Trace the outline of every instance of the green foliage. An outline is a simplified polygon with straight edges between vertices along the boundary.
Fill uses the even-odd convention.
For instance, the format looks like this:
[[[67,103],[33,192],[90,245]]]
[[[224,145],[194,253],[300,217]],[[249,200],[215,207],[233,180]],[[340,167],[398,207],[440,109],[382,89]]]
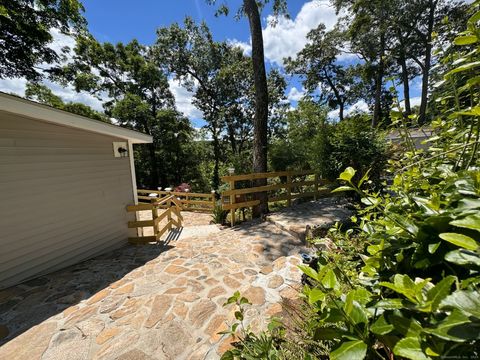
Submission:
[[[384,194],[365,189],[370,177],[368,173],[360,178],[357,170],[349,166],[337,178],[344,183],[338,191],[354,191],[361,199],[362,206],[353,220],[357,226],[344,233],[335,228],[327,235],[336,246],[336,250],[319,251],[316,266],[299,266],[309,280],[303,292],[306,302],[315,315],[305,318],[305,328],[310,329],[305,343],[314,342],[326,345],[331,359],[436,359],[452,357],[474,358],[480,356],[480,196],[480,160],[478,149],[480,130],[480,114],[475,110],[480,100],[480,82],[473,80],[478,76],[475,69],[480,59],[480,43],[456,39],[457,48],[441,60],[446,70],[441,88],[436,95],[442,110],[434,120],[435,134],[426,150],[420,150],[410,147],[398,161],[391,162],[392,184]],[[467,30],[460,38],[479,35],[480,0],[473,5],[476,11],[469,22]],[[405,141],[409,142],[409,134],[405,132]]]
[[[39,63],[53,64],[59,60],[59,55],[52,49],[48,47],[53,38],[50,32],[52,28],[59,29],[64,35],[85,30],[86,22],[82,15],[84,9],[82,3],[77,0],[1,0],[0,5],[0,78],[25,77],[30,80],[39,79],[42,75],[38,68]]]
[[[58,96],[53,93],[52,90],[45,86],[38,83],[27,83],[25,94],[26,98],[51,106],[56,108],[62,110],[93,119],[105,122],[110,123],[110,119],[104,114],[94,110],[85,104],[72,102],[66,103]]]
[[[236,321],[231,325],[229,330],[219,333],[223,335],[228,335],[237,340],[234,348],[224,353],[221,358],[223,360],[230,360],[237,359],[254,360],[258,359],[271,360],[284,359],[279,348],[280,343],[283,342],[284,328],[277,319],[273,318],[268,325],[268,330],[258,335],[252,332],[249,326],[244,327],[244,321],[246,306],[251,304],[248,299],[242,296],[238,290],[232,296],[228,298],[224,305],[227,306],[234,304],[236,307],[235,315]]]
[[[387,158],[387,148],[385,140],[377,130],[371,128],[369,117],[365,115],[356,114],[337,123],[328,123],[326,110],[311,100],[304,100],[299,102],[298,109],[288,113],[287,120],[288,127],[286,137],[282,139],[277,139],[273,142],[270,153],[270,162],[273,170],[278,171],[294,169],[313,169],[329,180],[335,180],[339,172],[349,166],[356,168],[359,180],[370,168],[370,179],[375,182],[379,182],[380,176],[386,164]]]
[[[221,202],[217,202],[215,205],[214,209],[213,207],[212,219],[215,224],[219,224],[221,225],[225,224],[227,218],[228,212],[228,211],[223,210],[223,208]]]

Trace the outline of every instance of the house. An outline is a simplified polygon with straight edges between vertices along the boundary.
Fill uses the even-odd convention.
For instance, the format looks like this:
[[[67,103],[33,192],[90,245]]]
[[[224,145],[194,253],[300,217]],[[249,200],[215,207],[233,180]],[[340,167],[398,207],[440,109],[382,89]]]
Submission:
[[[127,244],[128,236],[133,235],[127,224],[133,215],[126,212],[126,206],[137,202],[135,173],[133,158],[133,144],[152,143],[151,136],[66,112],[10,95],[0,93],[0,289],[16,284],[28,279],[62,268]]]

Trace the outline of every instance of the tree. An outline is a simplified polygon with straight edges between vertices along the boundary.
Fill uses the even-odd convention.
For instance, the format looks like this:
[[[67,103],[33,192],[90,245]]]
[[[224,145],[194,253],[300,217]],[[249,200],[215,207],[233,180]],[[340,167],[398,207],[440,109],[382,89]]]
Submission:
[[[354,71],[355,67],[351,66],[347,67],[340,65],[337,60],[342,51],[339,47],[343,42],[343,37],[341,33],[338,29],[328,32],[325,31],[325,25],[321,24],[316,28],[308,33],[307,38],[309,41],[301,51],[297,55],[295,59],[290,58],[286,60],[286,70],[291,73],[300,75],[304,78],[303,85],[310,93],[320,89],[320,99],[333,109],[339,109],[339,118],[341,122],[344,118],[344,110],[346,105],[354,103],[358,98],[356,91],[356,84],[358,81]]]
[[[43,76],[38,66],[42,63],[51,64],[57,62],[60,55],[47,46],[53,41],[51,28],[59,29],[62,33],[67,34],[82,32],[85,28],[86,22],[82,15],[84,8],[79,0],[0,0],[0,78],[25,77],[30,80],[37,80]]]
[[[253,156],[253,172],[267,172],[268,126],[268,88],[265,63],[262,28],[260,17],[260,9],[267,4],[270,0],[255,1],[257,0],[243,0],[241,8],[238,15],[244,14],[248,18],[252,45],[252,63],[254,75],[255,89],[255,106],[254,129]],[[268,198],[265,192],[255,194],[257,200],[260,200],[260,205],[253,208],[253,217],[259,217],[263,214],[268,212]],[[273,0],[273,15],[286,14],[286,0]],[[267,179],[261,179],[256,181],[256,186],[263,186],[267,184]],[[228,15],[228,7],[222,6],[219,11]],[[214,4],[217,0],[207,0],[208,3]]]
[[[25,94],[26,98],[51,106],[55,108],[93,119],[105,122],[110,123],[110,119],[103,113],[94,110],[85,104],[72,102],[65,103],[61,98],[53,93],[51,89],[44,85],[36,83],[27,83]]]
[[[157,135],[162,127],[162,111],[167,110],[175,111],[173,96],[170,91],[167,76],[155,62],[152,49],[144,46],[134,40],[126,45],[119,43],[115,45],[108,43],[101,44],[91,36],[78,37],[73,62],[57,70],[56,76],[74,84],[77,91],[84,90],[94,94],[108,96],[109,100],[104,103],[106,113],[115,117],[121,125],[154,136],[153,144],[147,144],[147,154],[141,154],[149,159],[149,178],[148,185],[153,188],[160,186],[169,186],[168,173],[174,170],[165,167],[163,158],[157,155],[159,151],[163,146],[163,139]]]

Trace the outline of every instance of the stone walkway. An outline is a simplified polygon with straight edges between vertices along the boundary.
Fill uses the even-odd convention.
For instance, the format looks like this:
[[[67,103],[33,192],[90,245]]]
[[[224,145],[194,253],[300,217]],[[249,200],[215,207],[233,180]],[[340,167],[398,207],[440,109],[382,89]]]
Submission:
[[[233,322],[233,306],[223,307],[224,301],[238,289],[254,303],[247,312],[245,323],[256,329],[262,329],[268,321],[268,317],[280,312],[282,298],[296,298],[301,275],[297,265],[301,262],[297,254],[305,250],[300,241],[268,223],[252,223],[245,225],[212,233],[205,236],[182,237],[165,245],[128,246],[114,252],[30,281],[0,292],[0,359],[42,359],[46,360],[117,359],[216,359],[230,346],[231,338],[217,334]]]

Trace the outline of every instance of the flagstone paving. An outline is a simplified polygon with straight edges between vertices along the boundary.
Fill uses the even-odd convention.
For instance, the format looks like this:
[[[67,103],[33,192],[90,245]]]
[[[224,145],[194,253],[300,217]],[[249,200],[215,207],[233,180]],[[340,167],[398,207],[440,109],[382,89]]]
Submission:
[[[217,333],[226,329],[234,320],[234,306],[222,307],[224,301],[238,289],[254,304],[248,309],[245,323],[256,329],[264,328],[269,317],[281,311],[281,297],[296,298],[301,276],[297,266],[301,262],[298,253],[305,251],[300,241],[269,223],[251,223],[234,228],[198,236],[182,237],[163,245],[128,246],[111,253],[36,279],[0,292],[0,359],[71,359],[217,359],[230,346],[231,338]]]

